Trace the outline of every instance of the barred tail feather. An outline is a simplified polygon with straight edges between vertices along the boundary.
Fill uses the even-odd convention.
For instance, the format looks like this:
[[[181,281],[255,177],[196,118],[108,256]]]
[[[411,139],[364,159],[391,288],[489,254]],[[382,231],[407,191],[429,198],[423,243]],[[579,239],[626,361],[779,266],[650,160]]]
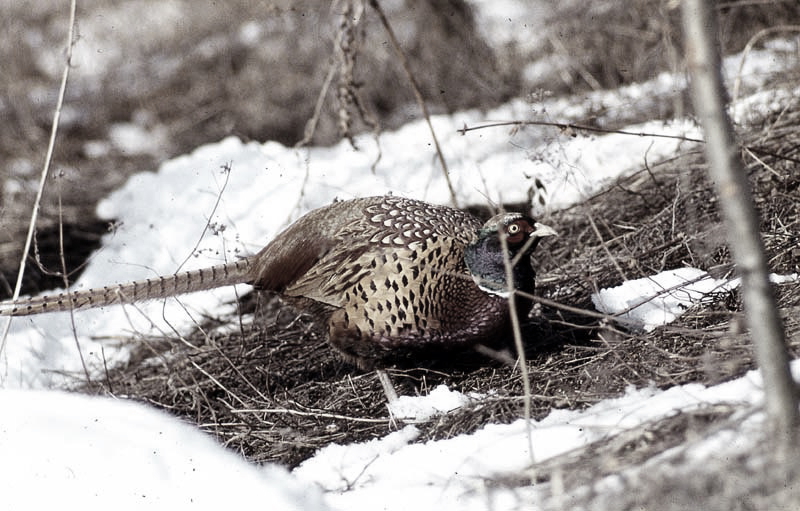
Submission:
[[[50,296],[43,296],[14,301],[0,302],[0,316],[24,316],[51,312],[92,308],[118,304],[125,304],[163,298],[246,282],[250,280],[249,272],[251,263],[249,258],[226,264],[165,276],[98,288],[62,293]]]

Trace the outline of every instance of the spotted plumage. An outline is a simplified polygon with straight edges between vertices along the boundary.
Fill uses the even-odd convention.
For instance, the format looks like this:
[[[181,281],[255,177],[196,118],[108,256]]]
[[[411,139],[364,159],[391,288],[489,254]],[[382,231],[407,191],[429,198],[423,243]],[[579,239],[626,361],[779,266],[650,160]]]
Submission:
[[[521,214],[511,213],[497,215],[484,224],[464,211],[403,198],[389,196],[357,199],[338,203],[313,211],[288,228],[256,256],[255,286],[278,291],[287,296],[308,299],[331,306],[328,328],[330,342],[348,357],[362,364],[380,358],[398,348],[470,345],[487,339],[502,332],[508,324],[509,314],[504,260],[499,231],[507,237],[510,260],[522,250],[528,255],[541,238],[555,232]],[[535,274],[528,258],[522,257],[514,269],[514,289],[533,292]]]
[[[0,304],[0,315],[24,315],[59,310],[86,308],[158,298],[245,282],[259,289],[275,291],[313,309],[326,324],[330,342],[349,359],[365,367],[399,349],[442,346],[469,346],[502,333],[509,321],[508,293],[512,289],[533,292],[535,273],[528,258],[542,237],[554,234],[554,230],[518,213],[498,214],[483,224],[465,211],[399,197],[383,196],[336,202],[302,216],[254,256],[225,265],[143,281]],[[506,261],[514,261],[511,286],[506,279]]]

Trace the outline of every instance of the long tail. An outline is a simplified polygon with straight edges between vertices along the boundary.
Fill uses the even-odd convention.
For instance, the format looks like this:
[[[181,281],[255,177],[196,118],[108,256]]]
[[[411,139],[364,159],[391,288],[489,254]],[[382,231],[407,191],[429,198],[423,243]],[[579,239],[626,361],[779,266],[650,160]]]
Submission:
[[[249,271],[252,264],[251,259],[247,258],[226,264],[175,274],[104,287],[37,297],[15,301],[0,302],[0,316],[24,316],[58,311],[77,310],[117,304],[125,304],[168,297],[251,281]]]

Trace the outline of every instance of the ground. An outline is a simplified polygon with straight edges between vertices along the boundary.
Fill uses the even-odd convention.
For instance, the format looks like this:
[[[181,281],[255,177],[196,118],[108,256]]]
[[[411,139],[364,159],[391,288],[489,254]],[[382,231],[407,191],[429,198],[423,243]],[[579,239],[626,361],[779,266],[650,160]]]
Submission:
[[[408,89],[386,85],[407,81],[395,56],[392,71],[377,72],[389,53],[383,29],[371,10],[356,28],[326,10],[244,4],[194,10],[183,22],[194,39],[162,35],[145,43],[135,32],[116,31],[105,47],[111,61],[96,74],[79,66],[56,156],[57,186],[48,186],[38,248],[44,266],[57,268],[58,229],[58,196],[62,197],[67,263],[79,267],[115,218],[97,219],[95,204],[138,170],[155,170],[160,162],[231,134],[245,140],[278,140],[289,146],[299,141],[333,58],[338,94],[330,92],[320,128],[310,143],[318,148],[350,134],[335,127],[353,117],[352,133],[372,129],[343,90],[356,91],[387,133],[384,144],[413,129],[407,121],[419,112]],[[581,413],[636,388],[675,389],[688,383],[719,384],[741,378],[754,364],[735,288],[709,295],[670,324],[645,332],[596,317],[592,296],[598,290],[680,267],[700,268],[721,279],[733,272],[700,145],[684,140],[668,154],[639,150],[635,167],[605,183],[583,200],[567,206],[558,202],[559,181],[531,177],[524,188],[502,196],[518,203],[532,202],[546,223],[557,226],[560,236],[535,253],[540,301],[524,327],[534,418],[543,422],[557,411]],[[435,69],[440,73],[416,73],[435,113],[474,111],[469,123],[487,113],[524,112],[530,118],[605,130],[684,118],[690,110],[682,81],[659,73],[682,69],[677,13],[661,2],[634,2],[622,18],[612,2],[573,3],[539,16],[504,16],[479,2],[473,15],[460,3],[433,2],[433,11],[388,10],[416,69]],[[71,375],[70,389],[148,403],[195,424],[249,460],[302,468],[323,447],[383,438],[390,431],[406,431],[388,415],[375,374],[355,370],[334,354],[309,317],[283,306],[275,297],[250,293],[235,308],[206,317],[184,335],[135,335],[117,340],[130,351],[130,358],[90,379]],[[492,484],[524,493],[532,483],[548,485],[546,505],[558,510],[579,502],[597,510],[614,501],[619,509],[678,509],[710,487],[719,498],[708,506],[730,509],[763,508],[756,494],[772,495],[772,503],[793,502],[797,470],[758,473],[759,455],[745,451],[724,465],[730,474],[684,462],[693,440],[723,429],[740,429],[739,408],[722,403],[686,410],[548,461],[529,473],[498,477]],[[757,204],[771,270],[783,276],[800,271],[796,124],[800,110],[792,85],[797,79],[797,42],[791,40],[767,45],[788,64],[743,88],[734,117]],[[23,11],[7,5],[11,19],[24,19],[24,51],[37,57],[14,61],[19,70],[1,106],[22,129],[3,135],[3,208],[2,270],[10,287],[52,108],[52,91],[60,68],[36,53],[41,46],[57,54],[65,23],[64,13],[42,8]],[[400,361],[388,371],[401,395],[426,395],[442,383],[462,393],[488,396],[418,425],[414,442],[457,439],[495,424],[512,424],[523,415],[522,382],[517,368],[504,362],[513,352],[508,341],[491,357],[471,352]],[[531,162],[569,166],[574,140],[612,145],[601,133],[573,127],[518,126],[503,139]],[[723,50],[736,55],[761,28],[797,22],[797,6],[775,0],[762,8],[735,3],[721,10]],[[792,356],[797,358],[800,336],[796,314],[800,287],[796,280],[776,287]],[[117,7],[98,2],[83,4],[84,19],[106,19],[98,26],[109,27],[133,5]],[[356,81],[345,81],[353,54],[335,50],[335,36],[359,37],[364,32]],[[528,19],[537,38],[526,46],[487,28]],[[282,78],[274,96],[262,94],[266,68]],[[472,131],[468,144],[481,145],[506,127]],[[59,285],[40,276],[26,281],[25,293]],[[137,57],[129,67],[112,51],[123,41]],[[623,483],[599,493],[585,490],[615,474]],[[82,38],[99,38],[95,25],[85,21]],[[171,2],[163,18],[186,11],[180,2]],[[308,152],[310,175],[324,151]],[[297,63],[278,58],[297,46]],[[772,101],[759,100],[756,88],[766,86]],[[485,215],[485,200],[464,202]],[[456,53],[458,66],[434,65]],[[397,156],[385,147],[383,166]],[[366,152],[368,137],[352,138]],[[594,168],[579,158],[578,173]],[[486,156],[482,168],[499,173]],[[623,497],[635,485],[638,497]],[[473,198],[466,186],[457,193]],[[103,101],[90,101],[99,89]],[[330,151],[345,154],[341,143]]]

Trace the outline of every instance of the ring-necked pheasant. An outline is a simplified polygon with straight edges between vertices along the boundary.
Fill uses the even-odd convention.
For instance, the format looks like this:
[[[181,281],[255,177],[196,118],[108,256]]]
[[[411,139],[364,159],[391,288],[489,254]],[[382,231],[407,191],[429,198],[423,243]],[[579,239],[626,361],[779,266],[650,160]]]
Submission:
[[[519,213],[501,213],[483,223],[461,210],[393,196],[381,196],[337,202],[307,213],[284,231],[256,255],[224,265],[102,288],[0,303],[0,315],[19,316],[61,310],[89,308],[161,298],[239,283],[252,283],[256,289],[271,290],[325,312],[330,343],[351,360],[364,367],[398,348],[473,345],[503,332],[509,323],[508,293],[512,289],[533,292],[535,273],[528,258],[542,237],[556,234],[553,229]],[[512,285],[508,286],[505,262],[514,260]]]

